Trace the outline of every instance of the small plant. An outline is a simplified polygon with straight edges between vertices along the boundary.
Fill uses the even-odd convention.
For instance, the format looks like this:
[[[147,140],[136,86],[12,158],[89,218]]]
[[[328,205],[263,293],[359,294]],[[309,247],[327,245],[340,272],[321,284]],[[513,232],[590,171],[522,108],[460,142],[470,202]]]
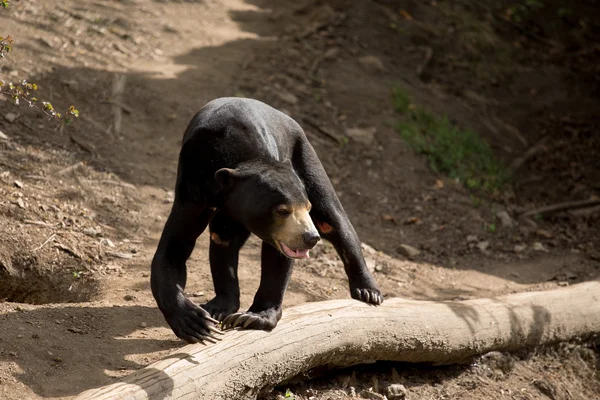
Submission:
[[[527,19],[535,12],[541,9],[545,6],[544,3],[538,0],[526,0],[521,4],[517,4],[510,7],[506,11],[506,18],[511,21],[519,23]]]
[[[287,398],[294,400],[296,399],[296,396],[292,393],[290,389],[288,389],[290,388],[286,389],[286,392],[284,397]]]
[[[20,105],[21,101],[27,103],[30,107],[38,109],[49,117],[66,124],[71,123],[73,118],[79,117],[79,111],[72,106],[63,114],[56,111],[50,102],[42,101],[32,95],[38,88],[37,84],[28,82],[24,80],[20,82],[16,85],[11,82],[6,83],[0,78],[0,95],[4,95],[11,98],[14,105]]]
[[[426,155],[429,161],[430,168],[436,172],[447,174],[450,177],[459,181],[470,189],[492,192],[500,188],[504,182],[504,172],[497,162],[489,145],[474,132],[462,129],[453,124],[446,116],[439,117],[411,104],[408,94],[401,89],[394,89],[393,94],[394,107],[405,119],[396,125],[396,129],[406,141],[418,152]]]
[[[401,113],[407,112],[411,104],[411,100],[409,95],[407,91],[401,87],[397,87],[392,90],[393,101],[394,107],[396,112]]]
[[[4,58],[6,53],[10,52],[12,50],[12,46],[13,40],[11,36],[7,36],[6,38],[2,37],[0,37],[0,58]]]
[[[484,229],[489,232],[491,233],[495,233],[497,229],[497,227],[496,223],[487,223],[485,224],[484,225]]]
[[[569,17],[573,15],[573,10],[570,8],[566,7],[562,7],[557,10],[557,16],[560,18],[565,18]]]
[[[22,102],[26,103],[31,107],[41,111],[49,117],[66,125],[72,122],[73,119],[79,117],[79,111],[72,105],[66,112],[62,113],[56,111],[50,102],[41,101],[32,94],[38,90],[38,85],[23,80],[15,84],[3,80],[0,75],[0,96],[3,95],[12,99],[13,104],[17,106]],[[0,58],[4,58],[6,54],[12,50],[13,40],[11,36],[0,37]],[[0,0],[0,6],[7,9],[9,5],[9,0]]]

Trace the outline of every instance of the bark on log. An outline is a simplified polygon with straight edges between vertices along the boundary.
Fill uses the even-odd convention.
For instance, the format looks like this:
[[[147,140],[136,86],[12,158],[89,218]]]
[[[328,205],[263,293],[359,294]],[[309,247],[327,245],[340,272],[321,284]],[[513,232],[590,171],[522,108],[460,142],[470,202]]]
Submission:
[[[124,399],[255,399],[260,391],[316,367],[323,366],[337,367],[380,360],[445,364],[464,362],[473,356],[495,350],[512,351],[521,348],[570,340],[575,337],[588,337],[600,331],[600,282],[593,281],[551,291],[529,292],[494,298],[452,302],[414,301],[395,298],[386,300],[382,306],[375,307],[352,300],[338,300],[310,303],[284,310],[284,317],[273,332],[230,330],[218,344],[205,346],[201,344],[189,345],[114,384],[84,392],[75,400]]]

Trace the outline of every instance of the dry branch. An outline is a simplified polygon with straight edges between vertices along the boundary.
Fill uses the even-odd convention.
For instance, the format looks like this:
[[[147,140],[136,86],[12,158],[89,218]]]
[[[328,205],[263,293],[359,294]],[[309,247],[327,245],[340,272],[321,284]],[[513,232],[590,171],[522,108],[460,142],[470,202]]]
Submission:
[[[114,122],[114,131],[117,136],[121,134],[122,119],[122,115],[123,107],[121,106],[122,102],[122,96],[124,92],[126,81],[126,75],[116,74],[114,77],[113,82],[111,99]]]
[[[524,217],[540,214],[541,215],[556,212],[576,209],[589,207],[594,206],[600,204],[600,199],[593,199],[589,200],[585,200],[568,202],[558,203],[550,205],[537,208],[524,212],[519,216]]]
[[[418,77],[421,77],[426,68],[428,67],[432,59],[433,55],[433,50],[432,48],[427,46],[426,48],[425,46],[425,55],[424,59],[421,64],[417,67],[416,73]]]
[[[517,172],[528,160],[535,156],[542,151],[545,150],[545,145],[548,140],[548,136],[544,137],[531,147],[521,156],[516,158],[508,167],[509,171],[513,174]]]
[[[84,167],[84,163],[82,162],[78,162],[70,166],[60,170],[61,171],[56,172],[56,175],[64,175],[68,173],[72,172],[80,168]]]
[[[468,361],[470,357],[495,350],[512,351],[520,348],[564,341],[577,337],[588,337],[600,330],[600,282],[595,281],[550,291],[521,293],[497,298],[452,302],[417,301],[389,298],[382,306],[376,307],[351,300],[337,300],[304,304],[284,311],[284,318],[273,332],[253,331],[229,331],[218,344],[206,346],[199,344],[186,346],[117,383],[84,392],[75,400],[126,399],[255,399],[259,392],[311,369],[321,366],[338,367],[378,360],[447,364]]]

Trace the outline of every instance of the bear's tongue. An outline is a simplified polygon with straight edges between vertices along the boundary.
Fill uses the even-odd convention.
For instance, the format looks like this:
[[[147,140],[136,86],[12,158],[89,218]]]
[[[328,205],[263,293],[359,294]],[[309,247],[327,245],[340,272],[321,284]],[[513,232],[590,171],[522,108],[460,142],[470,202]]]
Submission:
[[[309,257],[309,250],[307,249],[301,249],[293,250],[288,247],[285,243],[281,242],[280,243],[283,250],[286,255],[292,258],[304,258],[308,259]]]

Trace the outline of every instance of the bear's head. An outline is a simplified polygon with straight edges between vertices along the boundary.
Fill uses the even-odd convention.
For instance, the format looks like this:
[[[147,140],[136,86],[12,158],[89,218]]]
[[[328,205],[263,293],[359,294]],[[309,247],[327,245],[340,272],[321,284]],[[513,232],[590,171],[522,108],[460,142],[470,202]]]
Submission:
[[[283,162],[259,160],[239,164],[235,169],[223,168],[216,171],[215,178],[221,187],[221,197],[224,209],[232,218],[241,223],[251,232],[290,258],[308,258],[310,249],[321,239],[309,214],[311,207],[304,185],[295,172],[289,159]]]

